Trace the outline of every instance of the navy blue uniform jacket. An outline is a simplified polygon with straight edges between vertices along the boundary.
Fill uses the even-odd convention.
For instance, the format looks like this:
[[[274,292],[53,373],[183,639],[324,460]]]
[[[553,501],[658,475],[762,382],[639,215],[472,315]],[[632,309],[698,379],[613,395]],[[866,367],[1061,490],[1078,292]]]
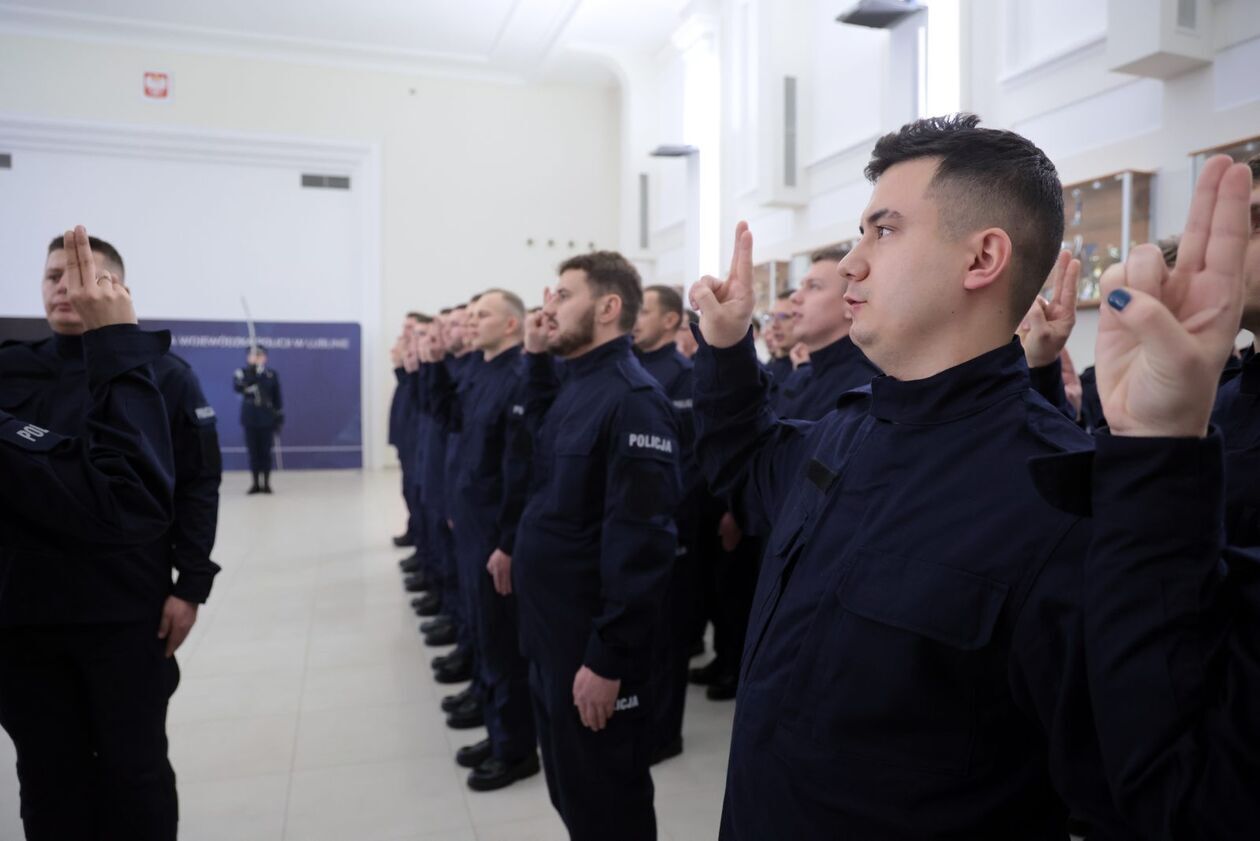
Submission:
[[[1260,775],[1260,550],[1224,546],[1222,525],[1225,507],[1222,440],[1216,432],[1204,440],[1097,437],[1097,452],[1047,487],[1058,505],[1093,513],[1093,536],[1084,578],[1085,631],[1089,687],[1115,803],[1142,838],[1158,841],[1253,838],[1260,821],[1256,782]]]
[[[1235,546],[1260,546],[1260,354],[1248,348],[1239,372],[1227,371],[1225,384],[1219,388],[1211,421],[1224,437],[1227,498],[1226,519],[1228,543]]]
[[[517,531],[512,581],[520,612],[520,634],[523,653],[547,671],[568,676],[584,665],[604,678],[637,681],[647,678],[655,627],[659,621],[677,546],[674,519],[680,496],[678,459],[679,435],[672,408],[663,391],[633,356],[629,337],[621,337],[566,363],[563,386],[559,381],[555,361],[548,355],[528,354],[527,423],[537,424],[526,506]]]
[[[33,602],[25,617],[36,623],[119,621],[154,618],[167,594],[195,603],[206,602],[219,567],[210,558],[216,536],[221,463],[214,410],[208,404],[192,369],[178,357],[167,353],[152,362],[155,378],[166,408],[176,470],[174,522],[166,536],[140,549],[130,550],[135,556],[129,576],[94,571],[62,584],[63,596],[42,608]],[[56,335],[38,342],[9,344],[0,351],[0,409],[64,434],[82,435],[92,401],[81,337]],[[87,551],[78,562],[83,566],[121,566],[117,561],[102,561]],[[172,569],[179,573],[172,586]]]
[[[881,372],[847,336],[810,354],[809,364],[798,369],[788,379],[779,391],[776,411],[781,417],[808,420],[818,420],[833,409],[839,396],[845,392],[867,384]]]
[[[1130,837],[1110,804],[1086,686],[1079,590],[1089,534],[1086,519],[1054,509],[1040,497],[1026,464],[1032,459],[1091,448],[1091,438],[1030,389],[1028,370],[1018,340],[925,380],[904,383],[885,376],[838,398],[836,409],[818,422],[780,421],[772,413],[750,338],[730,349],[701,348],[696,358],[697,453],[712,484],[773,524],[751,614],[736,709],[721,837],[725,839],[1007,839],[1064,841],[1067,807],[1093,825],[1095,840]]]
[[[240,424],[248,428],[273,428],[283,424],[283,404],[279,378],[275,371],[267,367],[260,371],[257,366],[248,365],[236,370],[234,377],[234,390],[242,396],[240,412]]]
[[[670,342],[654,352],[641,352],[636,350],[636,355],[643,367],[661,386],[674,409],[679,431],[681,448],[679,460],[682,474],[683,498],[688,499],[707,488],[695,457],[694,448],[695,431],[694,422],[694,377],[692,361],[679,351],[674,343]]]
[[[5,481],[0,482],[0,625],[20,624],[35,611],[54,609],[58,602],[98,588],[102,599],[119,588],[124,590],[145,571],[131,567],[132,556],[125,547],[148,544],[167,533],[172,515],[175,462],[166,407],[155,383],[151,364],[165,354],[171,340],[168,333],[146,333],[131,325],[118,325],[87,332],[82,340],[90,405],[80,436],[73,438],[0,410],[0,466]],[[0,394],[12,397],[7,387],[27,385],[6,376],[0,380]],[[81,555],[90,549],[97,556],[88,564]]]
[[[455,519],[465,516],[473,517],[497,548],[511,555],[514,547],[516,527],[523,507],[529,460],[529,436],[524,430],[524,362],[519,346],[505,351],[488,362],[483,360],[476,366],[476,374],[456,383],[445,364],[431,364],[424,367],[429,402],[436,422],[448,431],[459,435],[459,456],[455,463],[454,492],[457,503]]]

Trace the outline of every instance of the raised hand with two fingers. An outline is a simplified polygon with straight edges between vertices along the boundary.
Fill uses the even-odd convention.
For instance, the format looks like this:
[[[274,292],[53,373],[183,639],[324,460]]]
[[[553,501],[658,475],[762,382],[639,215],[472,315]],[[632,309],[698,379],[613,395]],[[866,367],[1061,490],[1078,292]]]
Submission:
[[[1195,189],[1175,268],[1169,271],[1158,246],[1147,244],[1134,247],[1126,262],[1110,267],[1102,279],[1103,304],[1096,350],[1097,385],[1106,416],[1113,434],[1141,437],[1201,437],[1206,434],[1219,377],[1240,327],[1243,290],[1243,262],[1249,234],[1249,199],[1252,186],[1248,165],[1232,163],[1227,156],[1217,156],[1206,162]]]

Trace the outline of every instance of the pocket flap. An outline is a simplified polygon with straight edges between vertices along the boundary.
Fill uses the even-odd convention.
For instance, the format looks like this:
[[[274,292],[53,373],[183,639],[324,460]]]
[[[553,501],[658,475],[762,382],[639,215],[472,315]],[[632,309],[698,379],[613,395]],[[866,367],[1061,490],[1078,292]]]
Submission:
[[[849,612],[870,620],[917,633],[961,650],[978,650],[990,642],[1009,589],[1008,585],[950,566],[900,557],[862,548],[839,593],[840,604]]]

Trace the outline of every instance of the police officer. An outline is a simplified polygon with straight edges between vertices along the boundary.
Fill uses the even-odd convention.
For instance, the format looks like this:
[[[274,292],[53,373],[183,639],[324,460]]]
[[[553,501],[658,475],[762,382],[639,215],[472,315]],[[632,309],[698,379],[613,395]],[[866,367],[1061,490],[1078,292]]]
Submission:
[[[166,333],[139,333],[129,291],[111,273],[97,270],[89,249],[85,266],[75,257],[67,267],[67,299],[84,324],[84,355],[92,401],[83,437],[68,437],[0,411],[0,470],[7,479],[0,486],[0,548],[7,571],[0,572],[0,615],[4,614],[9,585],[15,589],[11,598],[22,598],[23,576],[8,569],[10,547],[47,543],[97,542],[123,545],[142,544],[161,537],[171,525],[174,470],[166,412],[149,364],[166,352],[170,339]],[[0,714],[2,718],[4,684],[0,680]]]
[[[833,408],[839,395],[851,389],[863,386],[880,373],[850,338],[851,315],[844,298],[849,281],[837,269],[848,251],[839,247],[828,247],[811,254],[811,267],[789,298],[792,310],[792,338],[795,344],[802,344],[808,352],[808,365],[802,365],[780,390],[776,410],[781,417],[816,421]]]
[[[1096,363],[1100,396],[1111,434],[1097,436],[1097,451],[1077,468],[1059,469],[1052,497],[1069,510],[1092,510],[1093,532],[1084,584],[1083,606],[1089,689],[1113,799],[1138,836],[1148,839],[1249,838],[1260,823],[1260,802],[1253,796],[1260,763],[1256,750],[1260,727],[1260,551],[1254,546],[1224,548],[1222,523],[1239,510],[1233,487],[1226,494],[1223,482],[1236,463],[1227,429],[1224,440],[1210,425],[1216,377],[1232,349],[1242,311],[1245,324],[1255,324],[1256,210],[1260,203],[1246,167],[1219,155],[1203,165],[1175,268],[1169,271],[1153,244],[1135,247],[1125,263],[1104,272]],[[1256,402],[1241,389],[1242,402]],[[1236,521],[1228,537],[1240,535]]]
[[[1260,155],[1247,162],[1253,177],[1253,189],[1250,195],[1250,234],[1244,257],[1244,292],[1241,326],[1253,333],[1253,345],[1245,350],[1238,373],[1228,378],[1218,391],[1211,421],[1224,437],[1227,492],[1227,534],[1230,545],[1239,546],[1260,546],[1260,446]]]
[[[667,599],[667,631],[659,636],[657,672],[661,680],[654,724],[656,730],[653,764],[680,754],[683,749],[682,729],[688,680],[688,665],[694,640],[695,612],[700,596],[701,573],[697,545],[701,513],[707,497],[707,489],[694,458],[693,385],[691,360],[679,353],[674,338],[685,317],[682,296],[669,286],[651,286],[644,290],[643,303],[634,330],[636,356],[647,372],[658,382],[673,405],[681,437],[680,461],[683,481],[683,498],[677,513],[678,546]]]
[[[481,294],[470,306],[466,330],[473,353],[481,358],[476,374],[457,390],[441,362],[441,349],[434,347],[430,396],[444,422],[460,432],[459,468],[456,474],[453,513],[455,547],[470,621],[487,739],[458,751],[457,762],[471,769],[467,784],[475,791],[497,790],[540,771],[526,661],[520,652],[516,601],[511,589],[511,571],[516,531],[524,501],[528,464],[528,437],[520,428],[524,419],[522,342],[525,316],[523,304],[515,294],[496,289]]]
[[[445,615],[450,618],[456,645],[454,651],[432,659],[433,679],[439,683],[462,683],[471,680],[471,685],[442,699],[442,711],[456,716],[470,726],[481,718],[481,690],[474,657],[473,618],[469,616],[470,592],[462,578],[456,553],[450,497],[454,492],[459,458],[460,432],[443,424],[432,424],[433,434],[441,436],[441,443],[434,446],[442,452],[440,458],[434,455],[426,469],[425,487],[431,492],[436,529],[441,536],[443,581],[437,591],[426,594],[417,606],[417,614],[434,616]],[[444,368],[457,391],[466,390],[473,384],[480,361],[479,354],[472,353],[467,337],[468,304],[460,304],[451,310],[442,327],[441,339],[445,346]],[[450,642],[450,633],[439,626],[420,625],[427,642]],[[432,376],[432,369],[426,366],[425,377]],[[432,633],[442,634],[432,639],[427,635]]]
[[[732,273],[724,284],[706,277],[692,290],[706,344],[695,359],[698,454],[712,483],[773,525],[744,653],[721,838],[908,838],[940,837],[1062,839],[1069,808],[1103,838],[1134,837],[1113,806],[1092,716],[1078,599],[1089,537],[1088,520],[1050,507],[1040,496],[1026,461],[1090,448],[1091,438],[1031,391],[1027,363],[1014,331],[1053,268],[1052,286],[1061,287],[1069,255],[1054,256],[1062,231],[1061,183],[1045,154],[1018,134],[978,128],[975,116],[921,120],[879,140],[867,171],[875,183],[860,241],[842,262],[855,342],[886,375],[837,398],[836,409],[815,423],[776,420],[746,334],[753,305],[751,235],[741,223]]]
[[[531,662],[531,686],[545,773],[552,801],[574,840],[656,838],[652,780],[649,771],[655,698],[651,697],[653,638],[661,620],[677,539],[673,520],[679,500],[679,435],[672,407],[660,387],[633,357],[630,337],[643,296],[637,271],[624,257],[611,251],[573,257],[562,265],[554,294],[548,293],[543,312],[527,321],[528,378],[527,422],[537,422],[528,498],[517,534],[513,562],[513,589],[519,599],[521,647]],[[565,360],[563,385],[549,351]]]
[[[241,396],[240,422],[244,429],[253,481],[248,494],[271,494],[270,477],[274,439],[283,424],[284,417],[279,377],[275,371],[267,367],[268,353],[262,346],[248,348],[246,366],[234,371],[234,390]]]
[[[781,388],[793,371],[793,364],[790,354],[791,349],[796,343],[793,327],[793,306],[791,302],[792,290],[784,290],[778,294],[771,311],[768,315],[768,326],[766,330],[766,344],[771,350],[771,358],[767,364],[767,368],[775,388]]]
[[[416,541],[418,511],[413,493],[412,471],[416,442],[415,438],[416,406],[415,385],[407,373],[407,356],[415,356],[412,346],[412,337],[426,322],[427,316],[420,313],[407,313],[397,340],[389,351],[389,362],[393,363],[394,379],[394,394],[389,406],[389,443],[398,453],[398,467],[402,469],[402,498],[407,507],[407,526],[401,534],[393,538],[393,545],[400,548],[412,547],[415,551],[397,563],[403,572],[414,572],[419,569],[423,557]],[[412,358],[412,368],[417,363]]]
[[[174,839],[177,819],[175,779],[167,757],[164,715],[180,674],[173,656],[195,621],[198,603],[205,600],[218,567],[209,560],[217,506],[218,466],[213,420],[188,369],[180,361],[152,360],[167,415],[167,434],[174,447],[174,525],[158,539],[129,549],[86,541],[56,558],[18,549],[11,566],[0,622],[6,629],[0,662],[4,725],[18,745],[24,819],[30,838],[124,837],[142,839]],[[55,336],[37,343],[8,345],[0,353],[0,374],[15,387],[5,389],[6,409],[42,427],[77,434],[86,427],[93,384],[84,362],[86,326],[69,297],[76,276],[93,276],[99,266],[122,282],[122,259],[110,246],[79,229],[67,235],[74,252],[56,240],[50,247],[43,286],[45,306]],[[172,567],[179,575],[172,586]]]

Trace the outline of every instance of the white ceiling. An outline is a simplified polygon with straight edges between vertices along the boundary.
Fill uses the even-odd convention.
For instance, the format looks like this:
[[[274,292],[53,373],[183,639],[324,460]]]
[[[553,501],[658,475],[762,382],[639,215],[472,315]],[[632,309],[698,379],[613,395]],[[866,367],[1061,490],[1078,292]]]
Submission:
[[[211,0],[108,0],[39,0],[39,4],[0,2],[0,32],[119,42],[415,73],[429,73],[509,80],[551,80],[607,82],[612,76],[596,61],[578,56],[601,48],[653,53],[667,43],[687,0]]]

